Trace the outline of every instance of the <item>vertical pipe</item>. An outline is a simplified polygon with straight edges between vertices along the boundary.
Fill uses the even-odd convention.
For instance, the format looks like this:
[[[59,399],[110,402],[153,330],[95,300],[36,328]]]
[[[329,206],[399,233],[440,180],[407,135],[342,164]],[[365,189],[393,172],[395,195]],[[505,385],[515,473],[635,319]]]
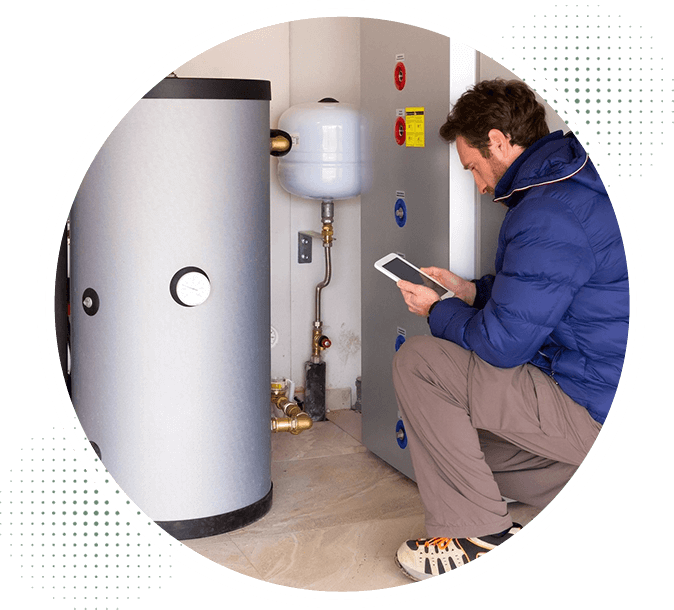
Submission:
[[[326,392],[326,366],[321,357],[322,350],[329,346],[329,341],[322,335],[321,302],[322,290],[330,283],[332,275],[331,249],[333,238],[334,202],[330,200],[323,200],[321,210],[323,244],[325,255],[325,275],[323,281],[316,286],[315,301],[315,318],[312,335],[312,352],[310,361],[305,364],[305,403],[304,408],[314,421],[320,421],[325,420],[326,404],[325,400]]]
[[[331,256],[331,245],[324,244],[325,272],[324,280],[316,286],[315,305],[315,323],[322,325],[321,314],[321,295],[323,288],[327,287],[331,280],[332,271]]]
[[[315,307],[315,325],[322,325],[321,316],[321,291],[330,283],[332,273],[331,256],[332,234],[333,236],[332,226],[334,218],[334,202],[331,200],[323,200],[321,207],[321,218],[323,227],[322,231],[325,254],[325,276],[323,281],[318,284],[316,288]]]

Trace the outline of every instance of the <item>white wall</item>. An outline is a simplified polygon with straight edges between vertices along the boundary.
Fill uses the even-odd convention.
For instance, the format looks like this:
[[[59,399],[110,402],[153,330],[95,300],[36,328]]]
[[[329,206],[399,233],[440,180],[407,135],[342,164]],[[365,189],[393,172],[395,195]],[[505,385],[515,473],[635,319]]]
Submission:
[[[199,55],[176,70],[178,76],[224,77],[270,80],[272,84],[271,128],[277,127],[279,116],[291,105],[332,97],[344,103],[360,105],[360,20],[355,18],[326,18],[285,23],[258,30],[223,43]],[[314,240],[313,263],[300,265],[297,261],[297,233],[302,230],[321,231],[320,203],[291,196],[279,185],[276,175],[277,160],[271,156],[271,217],[272,325],[278,333],[278,342],[272,350],[272,376],[291,377],[299,387],[304,384],[304,365],[311,353],[312,324],[314,319],[315,286],[324,276],[323,248],[319,240]],[[335,202],[333,258],[333,279],[322,295],[322,316],[325,334],[331,338],[332,346],[325,353],[327,388],[352,388],[352,401],[355,400],[355,381],[361,370],[360,335],[360,198]]]

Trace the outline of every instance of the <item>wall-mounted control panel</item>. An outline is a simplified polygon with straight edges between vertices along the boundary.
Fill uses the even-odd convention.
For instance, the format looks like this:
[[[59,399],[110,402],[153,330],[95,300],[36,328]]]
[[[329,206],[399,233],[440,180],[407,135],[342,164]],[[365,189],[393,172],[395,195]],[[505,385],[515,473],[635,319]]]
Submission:
[[[361,396],[364,443],[370,450],[408,476],[414,479],[404,422],[400,416],[392,383],[391,365],[395,354],[410,336],[429,333],[426,319],[409,312],[396,285],[374,268],[373,263],[389,252],[403,253],[413,264],[447,266],[449,257],[448,237],[449,233],[449,146],[439,137],[438,130],[446,118],[449,106],[449,39],[431,32],[394,23],[376,22],[376,27],[364,20],[361,26],[361,108],[367,128],[370,147],[367,187],[361,195],[362,369]]]
[[[449,146],[438,134],[455,99],[482,78],[516,77],[501,66],[470,48],[428,31],[389,22],[378,22],[374,28],[365,19],[361,28],[361,108],[370,149],[365,156],[368,178],[361,197],[362,364],[361,399],[364,444],[373,452],[410,478],[414,478],[404,421],[398,407],[392,382],[392,360],[408,339],[415,335],[431,335],[426,318],[410,314],[397,287],[373,267],[374,262],[388,253],[396,252],[417,266],[442,266],[470,280],[493,272],[496,243],[504,212],[490,197],[479,197],[471,173],[464,170],[454,146]]]

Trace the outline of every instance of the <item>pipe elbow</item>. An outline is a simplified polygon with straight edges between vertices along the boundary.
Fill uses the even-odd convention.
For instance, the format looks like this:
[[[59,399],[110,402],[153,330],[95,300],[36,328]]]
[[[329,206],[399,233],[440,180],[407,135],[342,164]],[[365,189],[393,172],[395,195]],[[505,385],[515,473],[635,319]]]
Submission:
[[[283,418],[272,418],[271,423],[271,430],[273,433],[280,432],[289,432],[294,435],[297,435],[306,430],[310,429],[313,425],[313,421],[309,415],[304,412],[300,412],[299,414]]]
[[[301,407],[296,402],[291,400],[286,396],[281,384],[273,383],[272,386],[271,401],[278,409],[282,411],[285,417],[271,419],[271,430],[273,433],[280,432],[289,432],[296,435],[312,427],[313,421],[309,415],[303,411]]]

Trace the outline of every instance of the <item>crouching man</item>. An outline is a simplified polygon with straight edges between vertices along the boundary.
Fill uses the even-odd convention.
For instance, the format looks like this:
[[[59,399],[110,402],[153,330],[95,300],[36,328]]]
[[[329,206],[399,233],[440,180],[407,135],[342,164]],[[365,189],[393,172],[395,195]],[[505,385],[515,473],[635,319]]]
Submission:
[[[623,363],[628,331],[628,272],[619,227],[604,186],[584,149],[573,134],[549,133],[543,107],[523,82],[498,80],[480,82],[457,100],[439,134],[455,146],[464,168],[471,172],[481,194],[488,193],[509,209],[501,226],[494,274],[471,282],[435,266],[422,269],[457,295],[441,301],[431,289],[402,281],[398,285],[411,312],[428,318],[431,335],[409,338],[397,353],[392,367],[395,391],[406,428],[412,461],[425,512],[427,539],[406,541],[397,552],[397,563],[410,578],[420,580],[449,571],[476,558],[508,539],[521,528],[510,519],[504,497],[542,508],[550,502],[575,472],[601,430],[616,390]]]

